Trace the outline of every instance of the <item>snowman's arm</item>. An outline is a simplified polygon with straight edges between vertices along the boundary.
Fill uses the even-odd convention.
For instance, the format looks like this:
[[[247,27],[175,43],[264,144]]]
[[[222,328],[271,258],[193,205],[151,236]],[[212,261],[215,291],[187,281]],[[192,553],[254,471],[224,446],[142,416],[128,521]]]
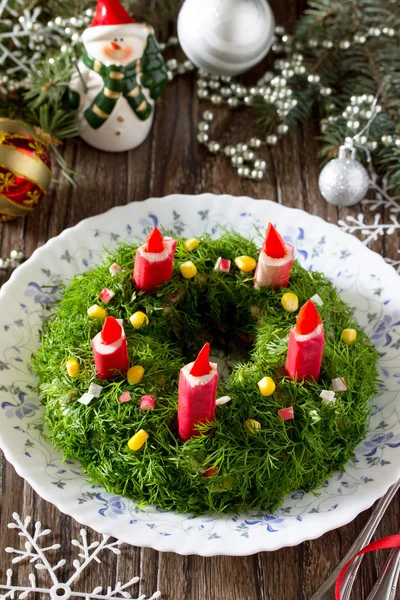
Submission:
[[[163,91],[168,80],[167,71],[165,67],[163,58],[159,48],[158,44],[154,35],[150,34],[147,39],[147,43],[141,61],[141,82],[142,86],[149,89],[151,98],[155,100],[160,96]]]

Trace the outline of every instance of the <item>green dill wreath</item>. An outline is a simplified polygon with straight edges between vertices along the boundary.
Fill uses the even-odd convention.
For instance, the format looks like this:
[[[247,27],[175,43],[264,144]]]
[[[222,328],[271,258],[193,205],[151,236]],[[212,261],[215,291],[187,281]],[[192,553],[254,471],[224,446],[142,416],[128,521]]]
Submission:
[[[219,256],[232,259],[244,254],[257,258],[259,250],[255,243],[232,231],[215,240],[202,235],[198,248],[191,252],[184,249],[184,240],[178,239],[173,277],[154,293],[136,292],[131,282],[135,245],[122,245],[100,266],[76,277],[64,290],[63,297],[43,328],[41,347],[33,359],[33,368],[40,381],[38,388],[45,410],[45,419],[53,445],[63,452],[64,458],[79,460],[91,480],[104,486],[108,491],[178,512],[239,511],[250,507],[273,511],[279,506],[284,495],[299,489],[309,490],[321,485],[334,469],[343,467],[354,455],[354,448],[365,436],[369,414],[369,402],[377,391],[376,365],[378,354],[365,334],[359,330],[357,341],[350,346],[341,342],[343,328],[358,327],[349,307],[340,299],[333,286],[323,274],[306,271],[295,260],[288,290],[255,289],[251,276],[234,269],[229,273],[217,273],[213,269]],[[206,339],[229,354],[241,354],[245,360],[234,364],[231,375],[219,383],[218,396],[229,395],[232,402],[217,407],[211,434],[195,437],[182,444],[177,435],[177,387],[180,367],[192,360]],[[114,291],[116,295],[107,306],[108,314],[124,320],[131,364],[144,366],[145,374],[139,385],[128,385],[125,375],[108,382],[101,381],[102,393],[87,406],[77,401],[96,378],[91,342],[102,323],[88,318],[87,308],[98,301],[99,293],[105,286]],[[288,335],[297,315],[285,311],[281,304],[282,294],[289,290],[297,295],[301,304],[317,293],[324,303],[320,311],[325,330],[325,348],[320,381],[303,384],[290,380],[284,373]],[[337,394],[337,401],[324,405],[319,396],[322,389],[331,389],[331,379],[344,376],[349,390]],[[150,434],[147,443],[137,452],[130,451],[126,442],[141,428]],[[273,377],[277,390],[268,398],[260,394],[257,383],[265,376]],[[146,327],[136,330],[129,324],[129,318],[137,310],[145,311],[150,321]],[[178,266],[189,259],[196,263],[198,275],[188,281],[182,277]],[[65,371],[65,364],[72,356],[80,362],[80,374],[72,380]],[[156,410],[143,411],[138,407],[143,394],[156,397]],[[295,419],[279,421],[278,409],[294,406]],[[252,435],[244,425],[247,419],[256,419],[262,428]],[[113,278],[108,268],[115,262],[125,270]],[[121,404],[118,398],[125,390],[130,392],[132,401]],[[219,469],[213,477],[204,477],[204,471],[213,467]]]

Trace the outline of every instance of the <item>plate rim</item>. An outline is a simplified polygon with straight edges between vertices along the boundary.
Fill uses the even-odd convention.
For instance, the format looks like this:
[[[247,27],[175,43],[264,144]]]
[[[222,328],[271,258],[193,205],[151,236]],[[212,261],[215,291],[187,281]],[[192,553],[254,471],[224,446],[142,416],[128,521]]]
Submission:
[[[341,517],[339,512],[334,525],[328,520],[329,526],[319,528],[316,535],[307,534],[312,528],[297,530],[301,535],[295,531],[292,539],[283,543],[278,541],[281,536],[276,537],[277,543],[269,543],[266,550],[263,536],[254,536],[254,548],[250,549],[244,544],[242,553],[239,545],[232,546],[232,551],[223,551],[200,542],[200,538],[193,536],[188,544],[183,541],[181,549],[176,547],[176,539],[171,535],[171,543],[166,537],[154,535],[153,531],[147,531],[147,538],[137,543],[131,540],[129,535],[124,536],[124,528],[120,527],[118,538],[125,543],[164,552],[174,552],[181,555],[197,555],[206,557],[219,555],[232,556],[249,556],[261,551],[273,551],[286,547],[292,547],[318,538],[332,530],[346,525],[355,519],[359,514],[372,506],[399,478],[395,477],[392,481],[381,486],[378,496],[372,497],[377,494],[367,494],[355,503],[349,503],[348,510]],[[205,192],[200,194],[171,194],[161,197],[151,197],[141,201],[134,201],[127,204],[114,206],[104,212],[85,218],[73,226],[67,228],[34,250],[31,256],[13,272],[7,282],[0,288],[0,303],[8,295],[8,291],[19,276],[29,269],[29,263],[47,252],[51,246],[61,239],[68,236],[73,232],[85,228],[89,222],[97,218],[103,218],[111,213],[129,209],[128,207],[162,202],[163,205],[190,198],[200,202],[206,199],[227,200],[237,202],[263,203],[278,206],[280,210],[300,213],[308,218],[317,219],[330,229],[346,237],[350,245],[370,254],[391,277],[396,276],[400,284],[400,279],[395,269],[379,254],[369,248],[355,236],[341,230],[337,225],[326,220],[319,216],[308,213],[302,209],[294,208],[266,199],[256,199],[248,196],[225,194],[217,194]],[[89,519],[90,511],[84,510],[78,515],[73,505],[60,499],[54,500],[46,489],[41,487],[41,482],[31,477],[31,470],[34,474],[35,469],[27,470],[12,449],[7,444],[0,428],[0,446],[6,459],[20,476],[28,483],[40,497],[54,505],[58,510],[74,519],[79,523],[105,535],[115,536],[115,532],[108,530],[109,520]],[[118,521],[112,521],[116,526]]]

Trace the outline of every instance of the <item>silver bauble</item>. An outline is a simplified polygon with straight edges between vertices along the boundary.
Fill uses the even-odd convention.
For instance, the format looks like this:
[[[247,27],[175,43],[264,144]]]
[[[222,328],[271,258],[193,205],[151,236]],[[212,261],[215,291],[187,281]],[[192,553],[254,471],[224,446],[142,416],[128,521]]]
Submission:
[[[369,188],[370,182],[369,176],[367,171],[361,163],[355,159],[355,149],[342,146],[339,151],[338,157],[327,163],[320,173],[319,180],[319,188],[321,193],[328,202],[337,206],[351,206],[361,201],[365,196]]]
[[[260,61],[266,55],[272,44],[273,40],[275,23],[273,14],[267,0],[185,0],[180,12],[177,25],[179,40],[183,50],[189,59],[197,66],[213,73],[232,76],[245,72]]]

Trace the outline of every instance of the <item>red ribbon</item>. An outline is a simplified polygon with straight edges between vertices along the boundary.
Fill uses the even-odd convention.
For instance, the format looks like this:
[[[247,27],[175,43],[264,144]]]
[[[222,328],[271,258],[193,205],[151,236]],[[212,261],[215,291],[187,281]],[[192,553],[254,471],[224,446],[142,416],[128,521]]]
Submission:
[[[340,600],[341,596],[341,587],[344,576],[347,569],[352,561],[357,557],[364,554],[378,550],[396,548],[400,547],[400,534],[389,536],[373,542],[364,548],[349,560],[344,566],[340,573],[336,582],[335,591],[335,600]]]

